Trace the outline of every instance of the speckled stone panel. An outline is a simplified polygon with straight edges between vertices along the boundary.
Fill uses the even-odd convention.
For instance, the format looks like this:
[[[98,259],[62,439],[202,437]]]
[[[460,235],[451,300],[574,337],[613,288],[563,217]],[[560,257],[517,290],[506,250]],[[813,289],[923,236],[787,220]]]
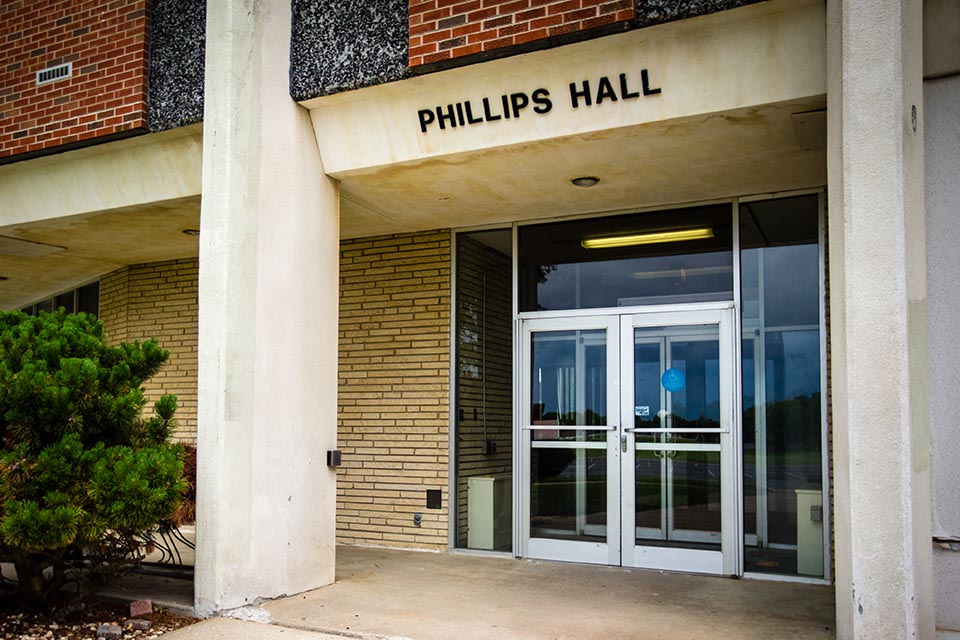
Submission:
[[[400,79],[408,75],[408,31],[407,2],[403,0],[365,0],[361,2],[318,2],[314,0],[293,0],[293,29],[291,47],[291,95],[297,101]]]
[[[764,0],[636,0],[636,18],[639,28],[676,20],[683,19],[756,3]]]
[[[199,122],[203,117],[206,0],[152,0],[149,70],[148,124],[151,131],[160,131]]]

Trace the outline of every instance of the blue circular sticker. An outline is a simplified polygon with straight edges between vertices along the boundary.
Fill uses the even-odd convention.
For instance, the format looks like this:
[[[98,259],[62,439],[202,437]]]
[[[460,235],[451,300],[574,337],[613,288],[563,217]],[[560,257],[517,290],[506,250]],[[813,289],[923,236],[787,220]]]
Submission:
[[[665,370],[661,377],[661,383],[664,389],[670,392],[676,392],[684,388],[686,382],[684,372],[676,368],[672,368]]]

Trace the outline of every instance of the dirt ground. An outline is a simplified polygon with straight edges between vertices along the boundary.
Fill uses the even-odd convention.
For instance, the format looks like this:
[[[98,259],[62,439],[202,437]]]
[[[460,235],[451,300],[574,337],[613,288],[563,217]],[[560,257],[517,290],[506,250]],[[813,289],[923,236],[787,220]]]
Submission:
[[[98,628],[103,624],[115,624],[123,628],[123,640],[140,638],[147,640],[161,637],[163,634],[197,622],[195,618],[186,617],[156,608],[153,613],[142,618],[151,622],[150,630],[136,630],[126,623],[129,619],[129,605],[104,602],[91,601],[84,610],[71,614],[60,620],[55,620],[48,616],[22,612],[15,598],[0,596],[0,638],[14,640],[83,640],[96,638]]]

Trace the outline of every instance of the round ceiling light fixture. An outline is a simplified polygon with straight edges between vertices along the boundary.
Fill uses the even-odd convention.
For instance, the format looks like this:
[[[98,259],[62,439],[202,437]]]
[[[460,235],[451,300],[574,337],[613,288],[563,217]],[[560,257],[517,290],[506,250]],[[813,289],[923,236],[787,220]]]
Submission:
[[[598,177],[590,176],[582,176],[572,179],[571,182],[572,184],[578,187],[583,187],[585,188],[592,187],[599,183],[600,179]]]
[[[182,233],[189,236],[199,236],[200,234],[200,229],[189,228],[188,229],[184,229],[183,228]]]

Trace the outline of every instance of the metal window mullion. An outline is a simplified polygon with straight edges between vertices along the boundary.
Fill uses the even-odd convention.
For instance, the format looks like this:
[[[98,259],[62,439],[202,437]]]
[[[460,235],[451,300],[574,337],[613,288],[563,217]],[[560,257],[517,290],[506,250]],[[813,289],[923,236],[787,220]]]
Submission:
[[[661,539],[668,540],[670,528],[673,520],[671,516],[672,512],[671,478],[672,468],[669,464],[667,456],[660,456],[661,478],[660,484],[661,500]],[[672,397],[661,383],[659,387],[661,398],[661,409],[662,413],[661,424],[666,429],[672,425]],[[669,340],[663,336],[660,340],[660,372],[661,378],[670,365],[670,357],[668,351]],[[665,433],[658,438],[660,444],[666,444],[668,437]]]
[[[730,427],[740,426],[731,445],[734,449],[735,471],[738,487],[736,498],[735,521],[739,524],[741,531],[737,541],[735,567],[737,575],[743,574],[746,540],[745,509],[744,448],[743,399],[743,346],[744,336],[743,321],[742,261],[743,257],[741,240],[740,209],[741,203],[740,198],[734,198],[732,209],[734,283],[734,296],[735,310],[733,321],[736,328],[733,345],[735,361],[732,368],[736,374],[734,386],[734,409],[733,414],[734,424]],[[759,532],[760,524],[758,520],[759,508],[757,508],[754,517],[754,530]],[[754,372],[754,397],[756,400],[756,366]],[[755,407],[753,428],[756,435],[756,420],[757,411]],[[754,350],[755,355],[756,340],[752,339]]]
[[[575,331],[575,362],[573,375],[574,387],[574,405],[573,409],[574,423],[585,422],[586,390],[586,344],[580,331]],[[577,448],[575,456],[575,498],[576,530],[580,535],[586,524],[586,452],[581,448]],[[585,441],[586,433],[579,431],[576,437],[581,441]]]
[[[822,496],[824,566],[823,571],[824,579],[831,579],[832,554],[831,541],[831,523],[829,449],[829,416],[827,400],[828,392],[827,361],[826,286],[826,204],[824,190],[819,190],[818,195],[818,254],[820,326],[821,436],[822,482],[821,486]]]
[[[703,443],[699,444],[689,443],[636,443],[634,446],[636,450],[657,451],[708,451],[719,452],[722,448],[722,444]]]
[[[458,376],[458,333],[457,329],[459,313],[457,280],[459,272],[458,267],[457,245],[458,235],[451,231],[451,246],[450,255],[451,269],[450,290],[452,309],[450,321],[450,352],[449,383],[453,393],[453,401],[449,403],[448,455],[449,465],[447,496],[448,504],[448,548],[457,548],[459,532],[458,527],[460,513],[459,504],[459,478],[460,458],[457,444],[459,430],[458,411],[460,388]]]
[[[596,449],[605,449],[607,446],[605,441],[584,441],[580,442],[572,441],[553,441],[547,440],[545,441],[531,441],[531,449],[573,449],[577,450]]]
[[[766,434],[767,430],[766,409],[766,336],[767,330],[765,324],[765,248],[760,248],[757,253],[758,305],[759,332],[755,352],[756,402],[755,406],[756,480],[757,506],[757,535],[760,546],[767,546],[769,542],[768,537],[769,513]]]

